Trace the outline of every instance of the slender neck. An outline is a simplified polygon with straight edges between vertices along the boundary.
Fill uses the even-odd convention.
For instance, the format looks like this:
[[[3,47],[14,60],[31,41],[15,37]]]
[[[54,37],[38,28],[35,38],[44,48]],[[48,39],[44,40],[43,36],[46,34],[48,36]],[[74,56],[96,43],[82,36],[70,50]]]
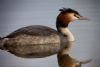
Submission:
[[[57,31],[66,36],[67,40],[67,42],[68,42],[66,46],[68,47],[63,48],[59,53],[60,55],[67,54],[68,54],[68,53],[71,48],[73,41],[75,40],[73,35],[68,28],[68,26],[71,20],[68,19],[68,17],[67,19],[65,15],[59,14],[56,21],[56,25]]]
[[[65,54],[69,54],[68,53],[70,50],[74,40],[75,40],[73,35],[68,28],[69,27],[65,28],[67,27],[58,27],[57,30],[59,32],[67,37],[67,47],[63,49],[60,51],[61,55]]]
[[[75,40],[73,35],[68,28],[68,26],[69,22],[66,22],[66,25],[64,21],[59,20],[59,18],[57,18],[56,25],[57,31],[61,33],[67,37],[68,39],[68,41],[74,41]]]

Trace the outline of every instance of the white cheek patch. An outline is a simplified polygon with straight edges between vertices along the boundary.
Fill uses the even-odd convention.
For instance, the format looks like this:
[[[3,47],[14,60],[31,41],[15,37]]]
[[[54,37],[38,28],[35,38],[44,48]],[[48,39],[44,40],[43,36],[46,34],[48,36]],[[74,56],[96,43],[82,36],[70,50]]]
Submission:
[[[78,18],[74,16],[72,18],[73,20],[77,20]]]
[[[75,16],[74,15],[74,14],[70,14],[70,18],[71,16],[72,20],[75,20],[80,19],[78,18]]]

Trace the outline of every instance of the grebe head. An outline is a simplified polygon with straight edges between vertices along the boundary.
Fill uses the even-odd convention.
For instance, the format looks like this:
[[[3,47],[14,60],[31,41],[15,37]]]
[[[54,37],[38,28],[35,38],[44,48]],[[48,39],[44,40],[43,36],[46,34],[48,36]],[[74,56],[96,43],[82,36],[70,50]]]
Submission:
[[[68,24],[73,21],[76,20],[86,20],[88,19],[84,17],[79,14],[80,13],[70,8],[63,8],[58,11],[61,11],[59,15],[57,16],[56,25],[57,31],[65,35],[66,37],[67,35],[68,41],[74,41],[75,40],[74,37],[71,32],[70,32],[68,28],[65,27],[68,27]]]
[[[79,14],[79,12],[77,12],[77,11],[70,8],[63,8],[59,10],[60,12],[60,13],[57,18],[57,22],[56,20],[58,27],[59,25],[63,27],[63,26],[66,27],[67,27],[69,23],[75,20],[86,20],[88,19],[84,17]]]
[[[67,20],[67,17],[70,21],[77,20],[86,20],[88,19],[84,17],[79,14],[79,12],[70,8],[65,8],[58,10],[62,12],[59,14],[61,14],[66,17]]]

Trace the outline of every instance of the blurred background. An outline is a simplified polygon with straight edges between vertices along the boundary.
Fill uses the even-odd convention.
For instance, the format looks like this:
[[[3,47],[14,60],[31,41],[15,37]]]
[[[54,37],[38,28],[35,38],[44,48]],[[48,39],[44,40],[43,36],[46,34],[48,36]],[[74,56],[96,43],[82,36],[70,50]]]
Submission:
[[[52,28],[56,29],[55,25],[57,14],[58,16],[59,12],[58,10],[63,7],[70,8],[77,10],[80,14],[89,18],[91,20],[89,21],[83,21],[79,20],[75,21],[69,25],[69,28],[75,37],[75,44],[74,42],[71,52],[70,50],[70,55],[73,57],[78,59],[79,60],[83,60],[92,58],[93,60],[92,62],[82,66],[83,67],[100,67],[100,56],[99,52],[100,48],[100,21],[100,6],[99,8],[100,1],[98,0],[0,0],[0,36],[3,37],[7,35],[13,31],[19,28],[31,25],[43,25],[48,26]],[[0,50],[0,67],[42,67],[58,67],[56,55],[51,56],[49,57],[37,59],[35,58],[27,59],[14,56],[14,55],[2,50]]]

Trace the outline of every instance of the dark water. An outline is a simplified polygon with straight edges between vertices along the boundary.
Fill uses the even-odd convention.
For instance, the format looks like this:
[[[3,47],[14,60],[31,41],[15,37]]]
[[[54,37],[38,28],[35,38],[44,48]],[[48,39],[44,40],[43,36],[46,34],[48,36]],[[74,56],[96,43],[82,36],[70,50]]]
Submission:
[[[100,63],[100,57],[99,59],[100,54],[99,53],[100,48],[99,42],[100,44],[100,35],[99,37],[100,29],[100,22],[99,24],[100,18],[100,13],[99,0],[54,0],[56,1],[52,0],[0,0],[0,36],[2,36],[2,37],[19,28],[24,26],[33,25],[43,25],[51,27],[55,29],[56,29],[55,26],[56,16],[57,16],[59,12],[58,10],[63,7],[69,7],[74,9],[78,11],[84,16],[88,17],[91,20],[89,21],[74,21],[74,22],[70,24],[69,28],[72,32],[75,37],[75,43],[74,43],[71,51],[70,54],[74,57],[80,60],[84,60],[90,58],[91,58],[94,60],[90,63],[82,66],[85,67],[98,67],[100,66],[99,61]],[[58,67],[56,56],[56,55],[44,58],[38,59],[26,59],[17,57],[5,51],[0,50],[0,67],[42,67]]]

